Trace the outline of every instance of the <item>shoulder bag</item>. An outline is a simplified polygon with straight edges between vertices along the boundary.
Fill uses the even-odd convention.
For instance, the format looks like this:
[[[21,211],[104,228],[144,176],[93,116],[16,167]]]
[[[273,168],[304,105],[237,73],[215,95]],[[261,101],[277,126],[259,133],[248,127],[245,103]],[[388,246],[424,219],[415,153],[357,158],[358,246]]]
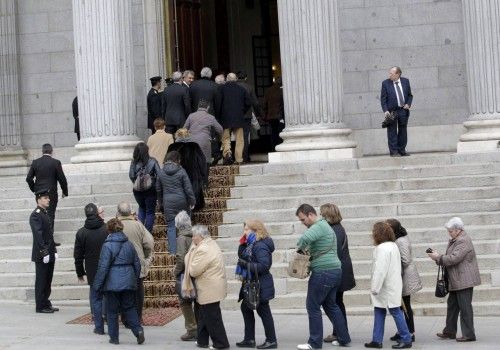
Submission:
[[[256,310],[260,302],[260,283],[258,277],[257,269],[255,265],[247,262],[247,271],[250,273],[247,273],[247,278],[244,280],[242,288],[243,290],[243,301],[250,310]],[[253,270],[254,278],[251,278],[250,267],[252,264],[254,268]]]
[[[448,293],[448,283],[444,273],[445,267],[440,265],[439,265],[435,292],[435,296],[439,298],[444,298]]]
[[[139,192],[143,192],[147,191],[152,188],[153,184],[153,179],[151,175],[147,170],[147,163],[146,165],[140,168],[137,172],[137,176],[135,181],[133,185],[133,190]]]

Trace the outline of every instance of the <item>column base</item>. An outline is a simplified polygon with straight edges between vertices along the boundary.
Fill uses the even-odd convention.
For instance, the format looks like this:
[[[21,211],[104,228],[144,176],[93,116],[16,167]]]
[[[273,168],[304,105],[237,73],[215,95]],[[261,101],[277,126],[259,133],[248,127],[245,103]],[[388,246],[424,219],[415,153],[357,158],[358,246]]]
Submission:
[[[457,153],[479,152],[500,151],[500,119],[494,119],[492,120],[471,120],[464,122],[464,126],[467,128],[467,132],[460,136],[460,142],[457,143]]]
[[[23,150],[6,150],[4,151],[0,151],[0,168],[19,167],[28,166],[27,156],[27,152]]]
[[[355,158],[359,156],[359,152],[356,141],[350,139],[351,130],[347,128],[329,129],[312,129],[305,130],[285,130],[279,136],[285,141],[276,147],[277,152],[269,154],[269,163],[289,162],[315,160],[327,160]]]
[[[84,143],[75,145],[75,150],[79,153],[75,156],[71,157],[71,163],[83,163],[100,162],[123,161],[132,160],[133,151],[136,145],[141,140],[137,139],[136,141],[120,141],[96,143]]]

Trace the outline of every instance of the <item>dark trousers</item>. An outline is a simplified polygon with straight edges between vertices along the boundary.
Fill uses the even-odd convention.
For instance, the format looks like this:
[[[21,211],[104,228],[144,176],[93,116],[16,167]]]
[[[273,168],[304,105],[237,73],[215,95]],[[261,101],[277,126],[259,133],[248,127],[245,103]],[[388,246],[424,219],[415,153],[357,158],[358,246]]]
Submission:
[[[137,311],[139,322],[142,322],[142,316],[144,300],[144,278],[139,278],[138,280],[136,293],[135,306]],[[123,311],[121,314],[121,319],[122,323],[128,326],[129,326],[128,320],[126,315]]]
[[[284,124],[280,123],[280,119],[273,119],[268,121],[271,129],[270,142],[271,140],[271,150],[274,152],[277,145],[283,142],[279,135],[283,129]]]
[[[170,134],[174,135],[175,133],[179,128],[178,126],[174,125],[166,125],[165,128],[165,132]]]
[[[104,332],[103,307],[103,293],[95,290],[92,285],[90,285],[89,292],[89,297],[91,312],[95,327],[95,329],[99,331]]]
[[[404,311],[403,309],[405,318],[409,331],[411,334],[415,333],[414,319],[410,301],[410,295],[406,296],[403,296],[403,302],[405,310]]]
[[[246,119],[246,124],[243,128],[244,145],[243,150],[243,161],[246,162],[250,162],[249,150],[250,140],[251,123],[251,119],[247,120]]]
[[[220,302],[207,304],[201,305],[195,302],[195,313],[198,324],[198,332],[197,341],[198,345],[204,346],[209,344],[209,336],[212,341],[214,349],[225,349],[230,347],[223,322],[220,307]]]
[[[211,146],[211,150],[212,156],[214,159],[218,159],[222,158],[221,143],[220,138],[215,131],[211,130],[211,139],[212,137]],[[205,161],[210,162],[212,160],[208,159]]]
[[[139,207],[138,213],[138,217],[139,221],[143,223],[146,228],[149,232],[152,232],[155,217],[156,201],[157,197],[156,193],[156,189],[153,187],[152,189],[143,192],[133,191],[134,196]]]
[[[51,292],[51,284],[53,276],[54,266],[54,261],[52,261],[46,264],[42,262],[36,262],[35,265],[36,272],[35,285],[35,294],[36,310],[39,311],[48,308],[53,307],[49,299]]]
[[[342,291],[337,291],[336,296],[336,302],[341,311],[343,316],[344,316],[346,327],[348,330],[348,324],[346,314],[346,310],[345,305],[343,301],[343,296],[344,292]],[[335,324],[333,324],[333,329],[332,334],[336,336],[337,334],[335,328]]]
[[[475,339],[475,334],[473,318],[473,310],[472,306],[473,288],[469,288],[457,291],[450,291],[447,302],[447,307],[446,326],[443,332],[453,334],[457,334],[457,321],[460,313],[460,324],[463,336],[470,339]]]
[[[265,341],[270,342],[276,342],[276,337],[274,323],[273,318],[269,304],[269,301],[261,301],[256,309],[257,313],[262,320],[266,338]],[[254,311],[248,307],[243,300],[241,303],[241,310],[243,317],[245,326],[244,333],[244,340],[255,340],[255,322]]]
[[[404,153],[406,152],[407,138],[407,126],[409,114],[407,110],[403,109],[399,109],[395,111],[397,114],[397,121],[388,126],[387,129],[388,147],[391,154]]]
[[[130,290],[119,292],[105,292],[106,300],[108,331],[111,340],[119,341],[118,313],[121,311],[126,317],[128,326],[130,327],[134,335],[137,336],[139,331],[143,330],[139,322],[136,306],[136,291]]]

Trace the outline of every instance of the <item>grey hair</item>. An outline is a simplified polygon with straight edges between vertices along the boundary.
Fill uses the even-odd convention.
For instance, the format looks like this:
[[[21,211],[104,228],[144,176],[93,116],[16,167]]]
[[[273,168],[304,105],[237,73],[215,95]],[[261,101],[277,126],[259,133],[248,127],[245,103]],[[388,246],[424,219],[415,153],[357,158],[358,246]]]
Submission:
[[[192,227],[192,233],[193,237],[196,236],[200,236],[203,238],[210,236],[210,234],[206,225],[196,225]]]
[[[445,224],[445,228],[448,230],[454,230],[452,229],[463,230],[464,228],[464,224],[462,220],[458,217],[453,217]]]
[[[130,216],[132,212],[130,203],[128,202],[123,201],[118,204],[118,208],[117,209],[120,216]]]
[[[188,230],[192,228],[191,218],[190,217],[187,213],[186,211],[180,211],[175,217],[175,227],[179,229],[180,230]]]
[[[189,75],[193,75],[193,76],[195,75],[194,71],[190,70],[185,70],[182,75],[183,78],[187,77]]]
[[[210,79],[212,76],[212,70],[208,67],[203,67],[200,73],[200,77],[202,78],[206,78]]]
[[[224,84],[225,82],[225,78],[223,74],[220,74],[215,77],[215,83],[220,84]]]
[[[172,79],[174,82],[178,82],[182,79],[182,75],[183,76],[181,72],[177,71],[176,71],[172,73]]]
[[[228,82],[231,81],[237,81],[237,77],[235,73],[230,73],[226,76],[228,77],[226,78]]]

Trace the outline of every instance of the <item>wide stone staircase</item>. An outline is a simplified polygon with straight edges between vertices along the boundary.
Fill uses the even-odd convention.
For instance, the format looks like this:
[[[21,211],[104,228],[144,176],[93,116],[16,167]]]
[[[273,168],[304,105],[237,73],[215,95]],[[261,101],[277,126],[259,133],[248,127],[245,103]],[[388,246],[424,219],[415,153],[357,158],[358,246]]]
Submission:
[[[500,315],[500,286],[492,286],[492,272],[500,267],[500,152],[486,154],[460,155],[443,153],[413,155],[405,158],[371,157],[350,160],[293,164],[258,164],[241,166],[231,192],[231,199],[227,200],[227,211],[217,213],[217,221],[222,214],[223,224],[217,228],[218,241],[225,255],[230,294],[223,304],[227,310],[240,307],[236,302],[239,284],[234,278],[237,245],[245,219],[256,218],[265,222],[275,242],[272,272],[275,280],[276,298],[272,303],[273,308],[296,312],[304,312],[307,281],[289,278],[286,273],[287,260],[304,228],[294,215],[298,205],[305,202],[317,206],[330,201],[339,205],[344,219],[343,224],[347,232],[357,285],[355,289],[346,293],[344,299],[350,313],[365,314],[371,312],[369,293],[372,245],[370,231],[374,222],[392,217],[399,219],[406,228],[413,243],[413,250],[424,288],[412,298],[416,314],[444,314],[446,306],[445,300],[433,297],[437,268],[424,252],[428,246],[442,252],[446,247],[448,237],[443,225],[452,216],[461,216],[475,244],[483,284],[474,291],[475,313],[479,315]],[[129,162],[118,162],[110,164],[97,164],[63,165],[68,178],[70,197],[60,199],[56,216],[55,239],[63,244],[59,250],[60,258],[56,264],[51,298],[56,305],[71,304],[88,304],[88,287],[77,284],[73,258],[73,247],[76,230],[83,225],[83,206],[92,201],[104,206],[107,219],[114,216],[118,201],[129,200],[134,204],[128,173]],[[33,302],[34,264],[29,261],[32,241],[28,218],[35,205],[33,197],[24,180],[27,168],[0,169],[0,300]]]

